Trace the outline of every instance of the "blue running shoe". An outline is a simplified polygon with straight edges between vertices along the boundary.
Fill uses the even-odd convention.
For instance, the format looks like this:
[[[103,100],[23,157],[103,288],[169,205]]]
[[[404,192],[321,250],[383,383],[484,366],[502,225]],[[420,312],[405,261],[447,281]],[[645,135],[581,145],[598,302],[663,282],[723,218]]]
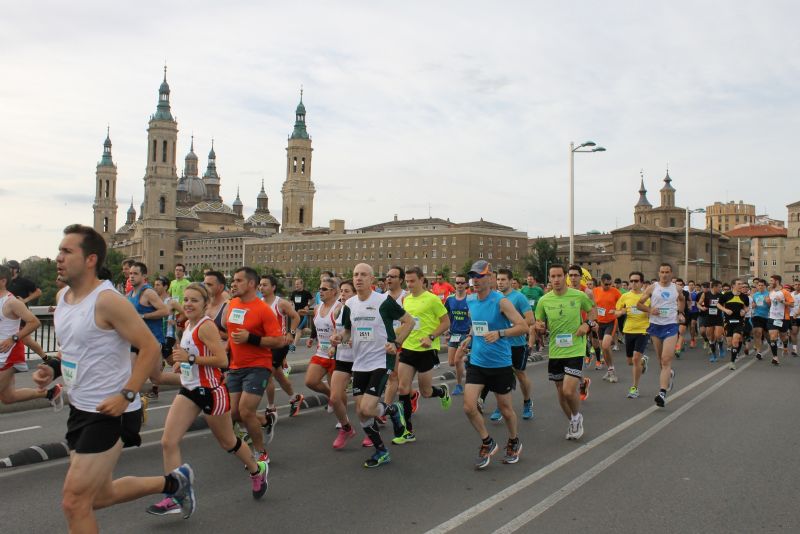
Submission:
[[[379,466],[390,462],[390,455],[387,449],[382,451],[376,451],[374,455],[366,460],[363,464],[365,468],[374,468]]]
[[[386,413],[390,418],[392,422],[395,437],[402,437],[407,431],[404,415],[403,406],[401,402],[396,402],[391,405],[392,409],[387,410]]]
[[[503,417],[498,407],[490,416],[490,420],[496,422],[502,421]]]
[[[453,396],[462,395],[463,395],[464,390],[462,385],[461,384],[457,384],[454,388],[452,394]]]
[[[534,414],[532,408],[532,400],[529,400],[524,402],[523,410],[522,415],[523,419],[528,420],[533,418]]]

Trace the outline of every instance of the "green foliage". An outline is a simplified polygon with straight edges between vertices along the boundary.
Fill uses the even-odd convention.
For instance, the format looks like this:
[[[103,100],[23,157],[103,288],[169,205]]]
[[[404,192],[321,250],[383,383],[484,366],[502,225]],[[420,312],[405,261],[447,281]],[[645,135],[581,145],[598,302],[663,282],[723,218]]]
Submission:
[[[33,305],[49,306],[55,304],[55,298],[58,290],[55,284],[56,278],[56,265],[55,261],[48,258],[35,260],[30,259],[22,261],[20,265],[21,271],[21,276],[32,280],[38,288],[42,290],[42,295],[36,300],[29,303]]]
[[[294,279],[299,278],[303,280],[305,289],[310,292],[313,293],[318,290],[320,283],[320,279],[321,269],[318,267],[310,268],[308,265],[304,264],[297,268],[290,278],[286,279],[286,283],[289,287],[291,292],[293,288],[293,283]]]
[[[525,264],[525,270],[533,273],[538,282],[546,282],[548,278],[548,266],[557,263],[557,245],[555,239],[549,240],[544,238],[540,238],[535,241],[530,254],[526,257]]]
[[[113,249],[109,249],[106,257],[105,266],[111,271],[112,277],[111,279],[115,286],[124,285],[125,281],[122,269],[122,261],[125,259],[123,254],[119,250]]]
[[[470,259],[464,263],[460,272],[455,274],[464,274],[466,275],[470,270],[474,262],[474,260]]]
[[[449,264],[446,264],[442,266],[442,267],[438,272],[437,274],[441,274],[443,278],[446,282],[451,280],[451,276],[453,276],[452,271],[452,270]]]

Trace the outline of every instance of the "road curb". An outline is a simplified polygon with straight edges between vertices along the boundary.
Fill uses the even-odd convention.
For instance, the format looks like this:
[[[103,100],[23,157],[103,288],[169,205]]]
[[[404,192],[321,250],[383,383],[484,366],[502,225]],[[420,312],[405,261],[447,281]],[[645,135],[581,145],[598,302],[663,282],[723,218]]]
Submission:
[[[68,457],[69,453],[68,447],[66,441],[60,441],[62,442],[34,445],[12,454],[5,458],[0,459],[0,468],[7,468],[16,467]]]

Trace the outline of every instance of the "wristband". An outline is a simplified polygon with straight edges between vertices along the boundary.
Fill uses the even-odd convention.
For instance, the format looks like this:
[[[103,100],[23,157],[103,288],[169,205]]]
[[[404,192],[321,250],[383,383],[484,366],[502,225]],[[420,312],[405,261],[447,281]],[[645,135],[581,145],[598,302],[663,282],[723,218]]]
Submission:
[[[248,337],[247,343],[256,346],[260,346],[261,338],[261,337],[255,334],[249,334]]]
[[[52,368],[54,374],[53,379],[54,380],[61,376],[62,376],[61,367],[61,360],[57,358],[49,358],[48,360],[44,361],[44,365],[46,365]]]

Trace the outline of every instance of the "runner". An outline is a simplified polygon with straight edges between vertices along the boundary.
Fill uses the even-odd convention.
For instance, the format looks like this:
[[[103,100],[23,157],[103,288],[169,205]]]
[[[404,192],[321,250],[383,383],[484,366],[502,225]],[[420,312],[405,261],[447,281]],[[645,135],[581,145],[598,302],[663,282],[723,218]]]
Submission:
[[[309,321],[309,317],[313,317],[313,306],[311,305],[313,298],[310,292],[305,289],[304,282],[301,278],[294,279],[294,288],[289,297],[294,306],[295,310],[302,319],[297,329],[293,343],[289,347],[290,352],[295,350],[296,345],[298,345],[302,336],[302,332],[304,328],[310,328]]]
[[[405,271],[405,278],[409,293],[403,301],[403,308],[411,317],[414,323],[412,332],[405,338],[399,358],[398,372],[399,382],[399,397],[405,420],[405,431],[400,435],[396,434],[392,442],[398,445],[416,441],[416,437],[411,420],[413,413],[411,404],[412,384],[415,374],[418,380],[419,390],[424,398],[439,397],[443,409],[449,409],[451,402],[448,384],[437,386],[432,385],[433,367],[439,362],[440,336],[450,328],[450,322],[446,308],[436,295],[423,289],[424,274],[419,267],[413,267]]]
[[[762,350],[763,346],[763,342],[766,336],[769,318],[770,304],[766,301],[770,294],[767,290],[766,281],[763,279],[755,279],[756,291],[752,296],[751,308],[753,313],[751,320],[753,325],[753,335],[756,354],[756,358],[760,361],[763,357]]]
[[[352,426],[347,413],[347,387],[352,377],[353,355],[352,346],[341,344],[335,347],[335,368],[331,378],[330,386],[331,392],[331,404],[339,423],[339,427],[337,436],[333,443],[333,449],[343,449],[347,442],[354,437],[356,433]],[[344,328],[342,323],[344,304],[347,300],[355,295],[355,290],[352,280],[347,280],[340,283],[340,296],[339,301],[342,305],[339,309],[336,319],[336,332],[343,332]],[[371,447],[372,443],[367,436],[361,446]],[[363,397],[355,397],[356,402]]]
[[[742,293],[742,280],[737,278],[732,281],[732,290],[722,295],[719,300],[717,306],[726,316],[726,336],[731,339],[730,343],[731,359],[729,368],[733,370],[737,369],[735,363],[739,353],[742,342],[744,338],[744,325],[746,312],[750,304],[749,299],[746,295]]]
[[[387,294],[380,294],[373,291],[374,271],[370,265],[362,263],[354,267],[353,278],[356,295],[346,301],[342,317],[343,332],[338,332],[330,339],[333,345],[347,344],[352,339],[354,357],[353,368],[353,397],[363,396],[356,404],[357,412],[363,429],[375,448],[375,453],[363,463],[366,468],[378,467],[389,462],[391,457],[382,440],[376,417],[386,415],[391,416],[395,435],[403,435],[405,431],[403,408],[399,402],[388,404],[380,401],[388,376],[394,371],[396,360],[395,354],[414,326],[414,320]],[[401,324],[397,333],[390,325],[392,320],[399,320]]]
[[[305,377],[305,385],[310,389],[322,394],[328,398],[328,412],[334,412],[330,399],[331,394],[329,386],[322,380],[326,376],[331,380],[335,365],[334,350],[330,342],[330,337],[335,331],[336,316],[339,315],[338,286],[332,278],[323,278],[319,289],[322,300],[315,310],[312,323],[312,331],[306,346],[310,348],[316,339],[316,349],[310,360]]]
[[[186,267],[181,263],[176,263],[174,270],[175,278],[171,282],[168,290],[170,294],[179,304],[183,304],[183,294],[185,289],[191,282],[186,276]]]
[[[467,302],[467,275],[460,274],[455,277],[456,292],[447,299],[445,305],[450,323],[450,335],[448,343],[448,364],[456,369],[456,383],[452,395],[463,395],[463,386],[465,373],[464,360],[458,352],[458,348],[471,330],[471,324]]]
[[[441,303],[444,304],[449,296],[455,293],[455,288],[445,279],[442,272],[436,274],[436,281],[432,285],[431,292],[439,298]]]
[[[721,282],[717,280],[712,280],[710,285],[711,287],[710,291],[704,291],[698,303],[701,312],[706,312],[705,318],[703,322],[705,329],[705,337],[708,341],[710,354],[709,362],[714,362],[718,361],[717,352],[720,352],[719,360],[723,358],[722,337],[723,339],[723,322],[720,310],[716,307],[721,297]]]
[[[253,498],[260,499],[267,490],[268,465],[264,462],[254,460],[248,445],[233,434],[230,412],[230,401],[227,389],[223,383],[220,368],[227,366],[227,357],[224,344],[212,319],[205,314],[210,300],[208,292],[201,284],[193,283],[185,288],[183,308],[188,319],[180,345],[174,348],[172,356],[176,372],[180,372],[182,386],[168,412],[161,441],[165,473],[170,473],[181,464],[180,442],[201,411],[205,414],[205,420],[223,450],[235,455],[245,466],[250,475]],[[154,515],[165,515],[180,512],[180,503],[168,495],[161,501],[148,508],[147,512]]]
[[[688,311],[688,305],[690,301],[690,296],[689,292],[685,287],[684,281],[680,278],[676,278],[674,282],[684,297],[684,302],[686,303],[687,309],[682,310],[683,312],[683,321],[678,324],[678,336],[675,353],[675,357],[679,359],[683,349],[683,344],[688,336],[687,331],[689,326]]]
[[[579,388],[582,382],[582,362],[586,349],[586,336],[595,325],[595,310],[592,302],[585,292],[566,286],[566,272],[563,265],[554,264],[549,267],[549,280],[552,285],[553,290],[544,295],[538,303],[535,314],[537,330],[541,333],[548,329],[550,336],[548,370],[549,380],[555,383],[560,406],[569,421],[566,440],[579,440],[584,432],[583,417],[580,411],[580,403]],[[585,312],[588,320],[583,322],[581,312]]]
[[[596,331],[601,344],[603,359],[607,365],[607,371],[602,380],[615,384],[618,380],[613,362],[611,351],[616,325],[616,318],[615,314],[616,304],[622,294],[612,284],[612,277],[605,272],[601,277],[601,286],[594,288],[593,292],[597,318],[597,324]]]
[[[228,314],[229,301],[226,297],[226,279],[222,272],[211,270],[204,274],[203,284],[208,292],[209,298],[209,302],[205,312],[212,320],[215,325],[222,340],[227,342],[228,336],[226,325],[226,318]]]
[[[399,266],[393,266],[387,272],[385,277],[386,293],[392,298],[402,307],[404,299],[408,293],[402,286],[405,281],[405,272],[403,268]],[[398,388],[398,373],[390,373],[385,389],[384,400],[385,404],[391,404],[394,402]],[[400,322],[395,320],[392,327],[396,330],[400,327]],[[385,417],[378,418],[380,423],[386,423]],[[412,394],[412,402],[416,402],[416,397]],[[415,392],[417,396],[419,392]]]
[[[583,272],[580,266],[576,265],[571,265],[568,269],[568,280],[572,288],[582,291],[587,296],[594,307],[594,293],[582,281]],[[592,328],[586,338],[585,359],[585,367],[589,367],[591,363],[591,358],[592,344],[597,344],[596,353],[596,370],[602,369],[602,361],[599,350],[599,345],[596,332]],[[587,376],[583,376],[580,385],[580,400],[585,402],[588,398],[591,379]],[[589,316],[587,312],[581,311],[581,321],[587,321]],[[588,340],[591,339],[591,344]],[[547,285],[552,286],[552,284]]]
[[[700,310],[697,305],[697,302],[700,294],[694,280],[689,280],[688,284],[689,300],[687,321],[689,324],[690,344],[690,348],[695,348],[696,344],[696,338],[698,334],[698,319]]]
[[[510,338],[516,336],[523,336],[529,327],[509,299],[492,289],[494,278],[490,263],[484,260],[479,260],[472,265],[468,274],[476,292],[467,298],[472,325],[472,332],[462,344],[471,348],[467,367],[463,406],[465,414],[482,441],[475,464],[476,469],[484,469],[500,447],[487,431],[483,417],[478,407],[478,397],[486,386],[494,394],[508,432],[508,438],[503,463],[508,464],[517,463],[523,446],[517,433],[517,420],[512,403],[512,394],[515,384]]]
[[[770,305],[768,328],[769,340],[769,344],[772,355],[772,364],[779,365],[777,349],[778,338],[783,342],[784,347],[788,347],[788,333],[790,329],[791,315],[791,310],[794,304],[793,298],[790,292],[782,287],[782,276],[775,274],[770,277],[770,291],[768,296],[764,301]]]
[[[269,461],[261,429],[266,423],[266,417],[257,415],[257,409],[262,398],[273,369],[271,348],[278,348],[285,345],[286,337],[282,335],[279,323],[275,315],[267,305],[257,297],[256,288],[260,276],[250,267],[241,267],[235,271],[231,285],[232,298],[226,322],[226,328],[229,334],[228,347],[230,354],[230,369],[226,376],[226,384],[230,393],[233,420],[244,424],[260,461]]]
[[[641,311],[637,306],[642,294],[642,284],[645,276],[639,271],[634,271],[629,274],[629,284],[630,290],[621,296],[616,305],[616,313],[618,317],[628,317],[624,322],[623,332],[625,337],[626,354],[628,361],[628,365],[632,367],[632,385],[628,390],[627,398],[639,398],[639,382],[642,374],[646,372],[648,361],[648,357],[644,354],[648,341],[647,331],[650,325],[649,316]],[[649,305],[649,300],[645,304]]]
[[[11,273],[11,278],[8,282],[7,286],[7,290],[19,300],[23,302],[26,307],[33,301],[40,297],[42,293],[33,281],[21,275],[19,262],[15,260],[10,260],[5,264]],[[38,355],[44,360],[48,358],[40,343],[32,335],[21,336],[23,344]],[[19,351],[25,352],[23,347],[14,348],[15,354]],[[24,319],[20,324],[20,329],[26,325]]]
[[[659,394],[655,398],[655,403],[660,407],[664,407],[667,393],[673,389],[675,372],[671,367],[677,341],[678,329],[678,324],[683,318],[683,311],[685,307],[684,295],[672,281],[672,266],[668,263],[662,263],[659,268],[659,280],[645,290],[639,300],[637,307],[642,311],[649,314],[650,325],[648,331],[651,337],[661,369],[659,382],[660,386]],[[646,304],[649,299],[651,304]]]
[[[520,290],[527,300],[532,310],[535,312],[536,304],[544,294],[543,289],[539,286],[533,273],[528,271],[526,279],[526,284]],[[532,343],[530,343],[531,339],[529,339],[529,344],[534,347],[534,355],[540,360],[542,346],[543,344],[535,328],[532,328],[530,336],[532,336]]]
[[[140,477],[128,476],[112,481],[113,472],[124,446],[140,446],[139,432],[142,419],[141,405],[137,394],[160,357],[160,345],[136,312],[114,288],[111,282],[98,280],[97,273],[106,257],[106,243],[102,236],[89,226],[73,225],[66,227],[56,260],[58,277],[69,286],[58,294],[54,321],[61,348],[61,359],[52,359],[37,368],[33,380],[44,389],[55,377],[62,376],[69,393],[70,407],[66,438],[70,451],[70,463],[62,491],[62,505],[70,532],[95,532],[99,530],[94,510],[163,492],[179,502],[184,519],[190,517],[195,508],[194,475],[189,464],[183,464],[165,476]],[[128,348],[135,343],[140,348],[137,360],[132,366]]]
[[[798,335],[798,331],[800,328],[800,281],[795,281],[793,285],[794,291],[792,292],[792,296],[794,303],[791,313],[792,319],[791,335],[792,349],[791,353],[793,357],[798,357],[798,349],[797,345]]]
[[[523,397],[523,419],[528,420],[534,417],[532,405],[532,384],[526,373],[526,368],[531,348],[527,342],[525,335],[508,338],[512,356],[512,365],[516,379],[519,384]],[[498,269],[497,274],[497,281],[498,289],[512,304],[518,313],[524,318],[529,330],[533,330],[534,317],[532,309],[524,295],[519,291],[514,290],[509,286],[513,275],[509,269]],[[490,421],[501,421],[503,417],[499,407],[490,415]],[[480,397],[484,401],[489,392],[488,388],[484,387]]]
[[[286,346],[272,348],[273,373],[270,377],[267,390],[267,407],[264,414],[266,423],[264,428],[269,443],[274,437],[274,425],[278,422],[277,409],[275,405],[275,381],[279,384],[282,390],[290,397],[290,417],[296,416],[300,410],[305,397],[301,394],[294,392],[293,387],[284,370],[284,364],[289,351],[289,345],[294,342],[294,337],[300,323],[300,317],[295,310],[291,301],[282,298],[276,294],[279,284],[278,279],[273,275],[261,275],[259,289],[262,294],[262,299],[272,310],[279,322],[282,335],[286,337]]]

